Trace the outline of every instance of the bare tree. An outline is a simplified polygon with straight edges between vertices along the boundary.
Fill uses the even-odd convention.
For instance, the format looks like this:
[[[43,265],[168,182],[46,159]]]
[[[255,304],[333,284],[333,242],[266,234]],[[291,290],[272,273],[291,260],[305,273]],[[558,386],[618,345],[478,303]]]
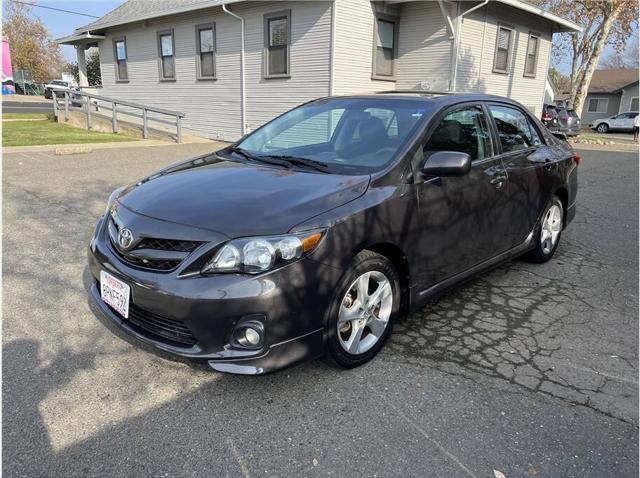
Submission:
[[[640,61],[639,60],[639,50],[638,39],[636,37],[628,43],[624,51],[615,51],[603,56],[598,66],[599,68],[606,69],[639,68]]]
[[[570,90],[569,102],[580,116],[586,98],[590,82],[603,50],[606,45],[611,45],[618,50],[623,50],[631,34],[637,26],[639,9],[637,0],[530,0],[544,9],[551,11],[580,25],[583,29],[582,33],[557,35],[554,45],[554,51],[555,58],[569,55],[571,59]]]

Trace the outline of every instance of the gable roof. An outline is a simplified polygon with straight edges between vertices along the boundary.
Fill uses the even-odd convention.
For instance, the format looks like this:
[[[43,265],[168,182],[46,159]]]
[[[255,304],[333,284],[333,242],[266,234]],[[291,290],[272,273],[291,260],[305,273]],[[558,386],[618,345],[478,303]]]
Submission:
[[[634,83],[637,83],[639,79],[639,69],[603,69],[601,70],[596,70],[593,75],[591,81],[588,91],[588,93],[615,93],[628,86]]]
[[[228,4],[235,3],[242,0],[128,0],[96,21],[80,27],[74,31],[77,33],[99,30],[109,27],[185,12]]]
[[[81,33],[105,29],[106,28],[158,17],[239,2],[243,0],[129,0],[97,20],[89,24],[80,27],[75,30],[76,33]],[[579,26],[554,14],[519,0],[493,0],[533,14],[552,22],[559,32],[575,32],[583,30]],[[387,3],[402,3],[402,0],[391,0]]]

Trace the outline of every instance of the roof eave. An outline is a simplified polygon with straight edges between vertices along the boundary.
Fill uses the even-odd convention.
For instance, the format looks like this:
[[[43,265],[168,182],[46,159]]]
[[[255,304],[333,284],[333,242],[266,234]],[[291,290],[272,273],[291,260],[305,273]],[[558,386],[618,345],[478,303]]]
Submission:
[[[70,45],[87,44],[96,42],[105,39],[105,35],[100,35],[92,34],[89,32],[78,34],[74,34],[60,38],[56,39],[55,42],[62,45]]]
[[[583,28],[572,22],[563,18],[527,3],[517,0],[496,0],[499,2],[542,17],[554,23],[557,27],[557,32],[579,33],[583,31]]]

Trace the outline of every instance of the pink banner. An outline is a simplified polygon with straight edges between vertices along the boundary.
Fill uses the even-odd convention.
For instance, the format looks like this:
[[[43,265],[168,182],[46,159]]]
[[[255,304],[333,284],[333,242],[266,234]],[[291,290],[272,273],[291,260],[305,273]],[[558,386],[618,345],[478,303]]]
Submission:
[[[15,89],[14,84],[10,50],[8,39],[4,38],[2,40],[2,94],[15,94]]]

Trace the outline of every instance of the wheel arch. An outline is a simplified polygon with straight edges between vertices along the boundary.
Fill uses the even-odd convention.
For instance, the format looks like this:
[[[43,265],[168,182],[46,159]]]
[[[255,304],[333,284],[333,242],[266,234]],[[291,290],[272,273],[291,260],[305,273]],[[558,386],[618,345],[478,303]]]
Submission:
[[[568,190],[564,185],[555,190],[554,195],[559,198],[562,204],[563,210],[563,228],[566,228],[567,224],[566,224],[568,205]]]
[[[365,249],[381,255],[388,259],[392,263],[396,269],[400,280],[401,294],[400,312],[403,314],[408,313],[410,309],[410,269],[409,262],[406,255],[402,249],[396,244],[385,242],[368,245]]]

